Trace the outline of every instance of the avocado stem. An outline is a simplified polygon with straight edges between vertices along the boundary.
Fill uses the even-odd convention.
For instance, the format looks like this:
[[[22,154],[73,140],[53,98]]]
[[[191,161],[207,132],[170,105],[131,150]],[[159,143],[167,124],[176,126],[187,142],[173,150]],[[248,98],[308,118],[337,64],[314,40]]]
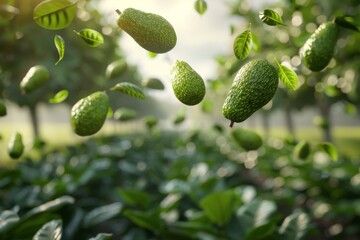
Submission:
[[[231,121],[229,125],[230,128],[232,128],[234,124],[234,121]]]
[[[115,10],[118,15],[121,15],[121,11],[118,9]]]

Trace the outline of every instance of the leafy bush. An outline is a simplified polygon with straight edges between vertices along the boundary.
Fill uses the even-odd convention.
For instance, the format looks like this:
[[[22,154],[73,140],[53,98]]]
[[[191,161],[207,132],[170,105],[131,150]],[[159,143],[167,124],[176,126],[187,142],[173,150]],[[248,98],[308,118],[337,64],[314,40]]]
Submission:
[[[34,239],[61,239],[56,237],[44,238],[38,236],[56,236],[56,231],[62,231],[62,239],[88,239],[95,236],[99,239],[279,239],[317,238],[322,239],[343,239],[359,234],[356,223],[359,219],[359,203],[357,199],[360,189],[356,181],[358,173],[353,167],[354,162],[344,159],[335,162],[319,151],[313,151],[307,160],[296,160],[292,154],[295,142],[269,138],[259,150],[246,152],[240,148],[230,134],[220,134],[213,129],[203,132],[195,131],[190,134],[181,134],[177,132],[160,131],[145,135],[138,134],[91,139],[77,146],[71,146],[44,155],[42,161],[34,161],[28,158],[18,163],[16,169],[1,169],[1,191],[0,239],[31,239],[34,235],[39,237]]]

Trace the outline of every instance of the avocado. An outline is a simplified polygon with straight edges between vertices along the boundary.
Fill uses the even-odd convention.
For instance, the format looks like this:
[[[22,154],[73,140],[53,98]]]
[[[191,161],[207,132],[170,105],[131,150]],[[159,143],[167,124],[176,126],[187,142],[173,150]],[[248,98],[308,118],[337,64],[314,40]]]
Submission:
[[[15,159],[19,158],[22,154],[23,153],[24,147],[21,134],[17,132],[13,134],[8,144],[8,153],[11,158]]]
[[[190,106],[195,105],[199,103],[203,100],[206,91],[204,82],[201,76],[186,62],[177,60],[170,70],[171,76],[171,80],[173,91],[178,100],[184,104]]]
[[[293,152],[295,157],[301,159],[306,159],[309,155],[311,150],[309,142],[302,140],[296,145]]]
[[[242,66],[236,75],[232,85],[222,108],[222,112],[225,117],[231,121],[230,126],[231,128],[234,122],[241,122],[245,120],[249,117],[256,111],[262,107],[270,101],[274,95],[277,89],[279,80],[276,68],[264,60],[253,60]]]
[[[247,151],[256,150],[262,146],[263,142],[261,137],[254,131],[248,129],[240,128],[235,128],[231,133],[238,145]]]
[[[99,91],[95,92],[88,96],[79,100],[72,108],[71,113],[71,122],[72,128],[75,133],[80,136],[88,136],[94,134],[100,130],[104,123],[108,112],[109,106],[109,97],[105,92]]]
[[[107,79],[112,79],[116,78],[120,76],[126,71],[128,66],[127,65],[126,61],[124,59],[120,59],[112,62],[107,66],[105,73]]]
[[[37,89],[43,85],[48,81],[50,76],[49,72],[46,67],[45,67],[41,65],[37,65],[32,67],[28,70],[28,71],[25,76],[20,83],[20,88],[24,93],[28,93],[32,92]]]
[[[118,26],[123,30],[129,34],[140,46],[149,51],[155,53],[164,53],[169,51],[175,47],[177,41],[177,37],[174,29],[172,25],[163,17],[153,13],[148,13],[132,8],[126,8],[123,12],[117,11],[120,15],[117,21]]]
[[[304,65],[312,71],[317,72],[323,70],[328,64],[333,56],[336,43],[338,38],[339,30],[338,26],[332,22],[326,22],[321,24],[305,43],[303,47],[300,50],[300,56]]]

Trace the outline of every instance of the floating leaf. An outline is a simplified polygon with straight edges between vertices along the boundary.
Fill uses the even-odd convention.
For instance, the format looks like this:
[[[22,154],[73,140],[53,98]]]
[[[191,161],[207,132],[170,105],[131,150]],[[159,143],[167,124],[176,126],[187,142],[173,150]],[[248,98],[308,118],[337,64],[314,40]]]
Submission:
[[[279,234],[281,235],[281,239],[288,240],[298,240],[302,239],[309,227],[309,222],[310,224],[309,218],[306,214],[300,211],[297,211],[286,217],[279,229]]]
[[[116,90],[124,93],[129,95],[140,99],[144,99],[145,97],[145,96],[141,88],[136,85],[133,84],[128,82],[122,82],[117,84],[109,90],[113,91]]]
[[[149,50],[148,55],[150,58],[155,58],[157,55],[157,53],[151,52]]]
[[[57,49],[59,55],[59,59],[58,60],[55,64],[56,65],[63,59],[65,51],[65,43],[63,39],[60,35],[55,35],[54,40],[55,45]]]
[[[67,0],[48,0],[42,2],[35,7],[34,12],[33,18],[36,23],[42,27],[46,29],[53,30],[57,30],[65,28],[71,24],[75,15],[76,11],[76,3],[71,2]]]
[[[201,15],[205,13],[207,9],[207,3],[203,0],[196,0],[194,6],[195,10]]]
[[[69,94],[68,90],[62,90],[58,92],[53,96],[53,97],[49,99],[49,103],[54,103],[52,104],[60,103],[67,99],[67,98]]]
[[[33,238],[33,240],[61,240],[62,234],[62,221],[60,220],[52,220],[41,227],[41,229],[39,229]]]
[[[347,29],[355,31],[360,32],[360,28],[358,24],[356,23],[355,22],[354,18],[350,16],[340,16],[335,18],[335,23],[340,26]]]
[[[298,78],[295,72],[287,67],[283,65],[282,65],[275,59],[276,62],[278,67],[277,69],[279,78],[283,82],[286,87],[292,90],[296,90],[298,85]]]
[[[96,47],[104,43],[104,39],[101,33],[97,32],[96,30],[90,29],[84,29],[79,32],[78,32],[74,30],[74,32],[78,35],[91,47]]]
[[[245,31],[236,37],[233,47],[235,56],[239,59],[242,60],[246,59],[250,53],[252,42],[252,35],[250,30],[247,30]]]
[[[338,159],[338,153],[336,147],[332,144],[327,142],[323,142],[318,144],[318,148],[323,152],[327,154],[332,160],[337,161]]]
[[[281,17],[278,13],[274,11],[269,9],[265,9],[263,12],[259,12],[259,16],[262,22],[263,22],[268,25],[272,26],[281,25],[285,25]]]

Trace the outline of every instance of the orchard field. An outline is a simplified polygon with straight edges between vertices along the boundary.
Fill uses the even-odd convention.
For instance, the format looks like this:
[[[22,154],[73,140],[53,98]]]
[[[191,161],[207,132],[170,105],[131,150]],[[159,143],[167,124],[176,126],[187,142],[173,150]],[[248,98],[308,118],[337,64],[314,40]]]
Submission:
[[[360,47],[360,3],[356,0],[331,1],[309,0],[279,0],[265,1],[237,0],[170,0],[113,0],[0,0],[0,240],[145,240],[150,239],[243,240],[360,240]]]

